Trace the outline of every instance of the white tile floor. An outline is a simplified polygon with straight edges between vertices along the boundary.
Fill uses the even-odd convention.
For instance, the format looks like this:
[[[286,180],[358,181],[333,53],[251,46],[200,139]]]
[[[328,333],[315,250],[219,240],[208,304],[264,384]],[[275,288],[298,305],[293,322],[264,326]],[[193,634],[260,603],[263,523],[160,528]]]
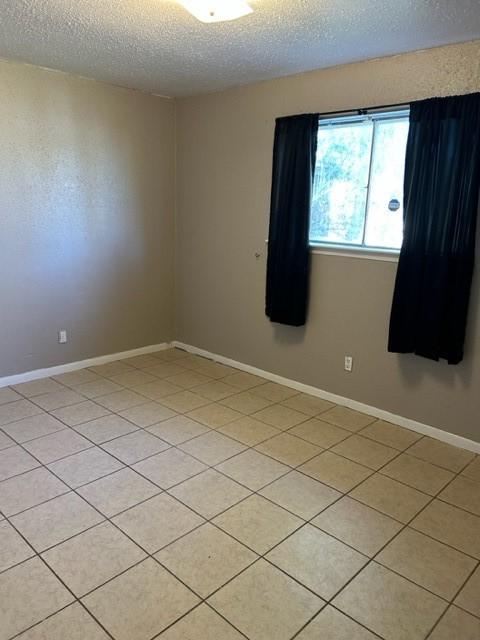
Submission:
[[[374,640],[480,640],[480,457],[376,419],[204,359],[173,349],[0,390],[0,640],[150,640],[157,637],[163,640]]]

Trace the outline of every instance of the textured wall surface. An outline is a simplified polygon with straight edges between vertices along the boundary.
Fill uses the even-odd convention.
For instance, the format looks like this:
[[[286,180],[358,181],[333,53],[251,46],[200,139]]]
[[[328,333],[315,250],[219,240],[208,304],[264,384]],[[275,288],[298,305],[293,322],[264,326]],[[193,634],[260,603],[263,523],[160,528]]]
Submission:
[[[388,323],[396,263],[322,255],[313,255],[309,320],[305,328],[289,328],[271,324],[264,315],[265,269],[274,121],[278,116],[303,112],[318,112],[404,102],[432,96],[480,91],[480,42],[431,50],[310,73],[178,102],[178,164],[177,339],[290,378],[480,441],[480,327],[478,291],[478,271],[474,282],[465,359],[461,365],[453,367],[416,357],[387,354],[386,347]],[[344,354],[354,355],[354,370],[350,374],[343,371]],[[260,251],[260,261],[253,255]]]
[[[174,220],[174,102],[20,64],[0,63],[0,140],[0,376],[2,376],[161,342],[172,338]],[[68,329],[69,343],[58,345],[57,330]]]
[[[480,90],[480,41],[320,71],[177,102],[177,190],[176,331],[173,327],[174,262],[175,102],[13,63],[0,63],[0,126],[2,146],[0,161],[0,376],[161,342],[174,338],[479,441],[480,335],[478,272],[474,282],[465,361],[458,367],[386,352],[387,328],[396,264],[326,255],[313,255],[310,315],[304,330],[271,325],[264,316],[265,265],[274,118],[293,113],[360,107]],[[354,370],[350,375],[343,371],[343,355],[354,355]],[[66,328],[70,342],[59,346],[56,331]]]
[[[313,0],[249,0],[255,12],[236,21],[206,25],[196,20],[175,0],[21,0],[0,0],[0,56],[15,59],[169,96],[190,95],[334,65],[457,42],[480,38],[480,14],[477,0]]]

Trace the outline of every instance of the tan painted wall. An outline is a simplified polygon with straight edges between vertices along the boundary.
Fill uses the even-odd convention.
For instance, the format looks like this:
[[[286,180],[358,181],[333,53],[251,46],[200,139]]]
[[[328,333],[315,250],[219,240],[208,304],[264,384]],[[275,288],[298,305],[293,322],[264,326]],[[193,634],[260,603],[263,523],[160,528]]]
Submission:
[[[174,203],[174,101],[16,63],[0,62],[0,377],[25,371],[171,340],[173,333]],[[67,345],[57,344],[57,330],[67,328],[70,337]]]
[[[480,441],[480,323],[477,274],[474,286],[465,360],[459,367],[386,353],[387,324],[396,264],[328,256],[313,256],[310,315],[304,330],[272,326],[264,316],[265,265],[274,118],[304,111],[322,111],[407,101],[424,97],[480,90],[480,43],[476,42],[319,71],[177,102],[177,192],[176,331],[173,326],[175,102],[15,63],[0,62],[0,140],[0,377],[176,338],[277,373]],[[343,355],[355,356],[353,374],[343,372]],[[69,330],[69,344],[57,345],[57,330]]]
[[[478,309],[478,275],[474,284],[465,362],[454,367],[411,356],[396,356],[386,352],[387,328],[396,264],[328,256],[313,255],[310,314],[304,330],[272,325],[264,315],[265,264],[274,119],[278,116],[303,112],[317,112],[403,102],[427,97],[480,90],[480,41],[318,71],[210,95],[180,100],[177,109],[178,140],[177,155],[177,206],[178,246],[176,266],[177,288],[177,339],[182,341],[321,388],[480,441],[480,319]],[[354,355],[354,370],[350,375],[342,370],[344,354]],[[262,253],[258,262],[253,253]]]

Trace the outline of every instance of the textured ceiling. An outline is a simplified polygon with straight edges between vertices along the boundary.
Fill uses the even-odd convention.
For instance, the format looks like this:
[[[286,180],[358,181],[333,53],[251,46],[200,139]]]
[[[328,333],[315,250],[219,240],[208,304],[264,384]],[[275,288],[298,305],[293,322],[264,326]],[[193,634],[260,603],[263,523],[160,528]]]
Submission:
[[[333,65],[440,45],[480,38],[480,3],[476,0],[250,0],[255,13],[233,22],[202,25],[173,0],[0,0],[0,56],[74,73],[112,83],[170,96],[191,95]]]

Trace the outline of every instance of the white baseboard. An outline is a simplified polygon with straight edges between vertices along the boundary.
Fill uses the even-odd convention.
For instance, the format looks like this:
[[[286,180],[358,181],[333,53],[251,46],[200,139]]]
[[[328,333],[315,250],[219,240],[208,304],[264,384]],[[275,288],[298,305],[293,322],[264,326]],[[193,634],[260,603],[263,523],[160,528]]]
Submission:
[[[458,447],[480,454],[480,443],[426,424],[421,423],[406,417],[397,415],[382,409],[372,406],[308,385],[278,375],[196,347],[174,340],[171,345],[187,351],[216,361],[249,373],[263,377],[269,380],[297,390],[370,415],[389,422]]]
[[[170,348],[171,343],[162,343],[155,345],[150,345],[122,352],[95,357],[70,363],[35,370],[13,375],[0,378],[0,388],[3,387],[30,381],[41,378],[50,377],[76,370],[108,363],[118,360],[133,357],[139,355],[143,355]]]
[[[263,377],[268,380],[287,386],[302,392],[328,400],[336,404],[345,406],[412,430],[419,433],[467,450],[480,454],[480,443],[426,424],[387,411],[382,409],[293,380],[278,375],[238,361],[177,341],[146,346],[122,352],[95,357],[79,361],[26,372],[0,378],[0,388],[41,378],[49,377],[88,367],[104,364],[118,360],[151,353],[169,348],[173,346],[249,373]]]

